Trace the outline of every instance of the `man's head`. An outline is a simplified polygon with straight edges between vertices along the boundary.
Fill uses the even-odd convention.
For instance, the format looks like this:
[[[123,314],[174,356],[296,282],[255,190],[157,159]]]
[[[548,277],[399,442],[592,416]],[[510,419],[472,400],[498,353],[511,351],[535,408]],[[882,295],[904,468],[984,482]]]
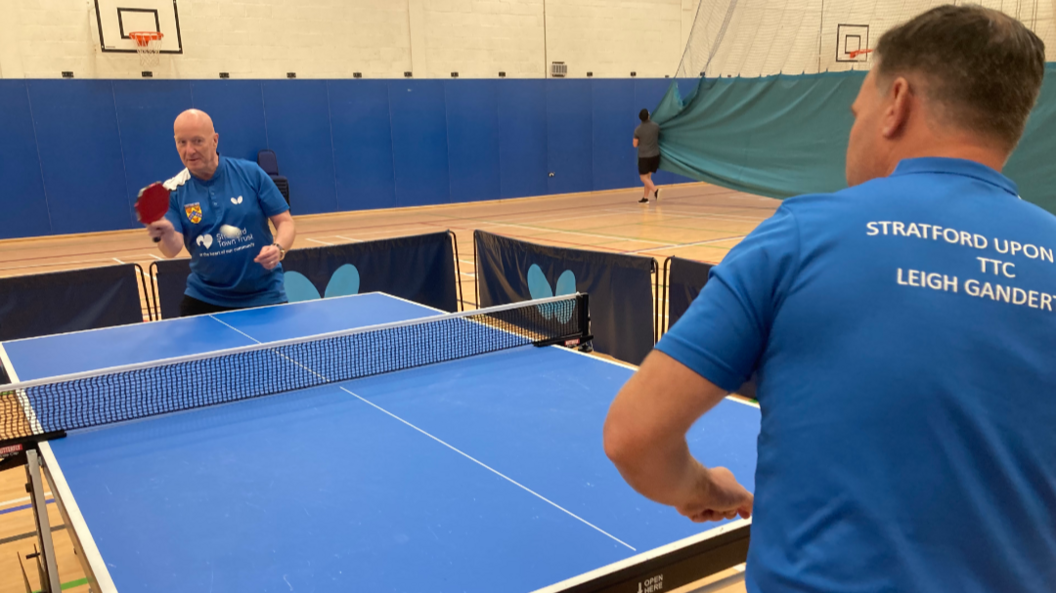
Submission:
[[[640,119],[643,123],[649,120],[650,115],[648,109],[643,109],[640,111],[639,116]]]
[[[900,159],[922,156],[975,156],[1002,166],[1018,142],[1039,92],[1044,72],[1045,55],[1043,42],[1021,23],[1003,13],[978,6],[943,6],[934,8],[883,34],[874,53],[877,63],[866,77],[852,108],[855,118],[848,145],[846,171],[849,186],[890,174]]]
[[[218,136],[214,129],[213,123],[208,114],[196,109],[191,109],[181,113],[174,122],[174,135],[177,149],[181,160],[190,173],[202,179],[210,179],[218,166],[218,156],[217,152]]]

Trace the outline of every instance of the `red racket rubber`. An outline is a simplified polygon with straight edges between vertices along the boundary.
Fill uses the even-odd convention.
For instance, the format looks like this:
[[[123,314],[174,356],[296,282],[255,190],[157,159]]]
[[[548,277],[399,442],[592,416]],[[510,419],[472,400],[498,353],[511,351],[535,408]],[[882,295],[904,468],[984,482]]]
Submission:
[[[149,225],[163,218],[169,207],[170,192],[158,181],[140,190],[134,206],[139,221],[145,225]],[[154,237],[154,242],[159,242],[161,237]]]

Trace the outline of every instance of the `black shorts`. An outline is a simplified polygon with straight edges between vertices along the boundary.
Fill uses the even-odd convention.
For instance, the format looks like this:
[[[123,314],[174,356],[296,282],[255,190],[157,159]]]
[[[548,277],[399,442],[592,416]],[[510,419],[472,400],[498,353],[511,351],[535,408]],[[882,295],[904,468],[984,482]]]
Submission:
[[[228,307],[211,304],[189,296],[185,294],[180,304],[180,316],[184,317],[216,313],[242,309],[242,307]]]
[[[654,173],[658,171],[661,157],[659,155],[652,157],[638,158],[638,169],[640,175],[644,175]]]

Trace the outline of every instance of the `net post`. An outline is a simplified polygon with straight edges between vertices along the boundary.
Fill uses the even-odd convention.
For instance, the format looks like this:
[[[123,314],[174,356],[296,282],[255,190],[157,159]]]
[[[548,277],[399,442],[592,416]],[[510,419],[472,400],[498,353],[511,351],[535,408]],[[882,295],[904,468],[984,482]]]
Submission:
[[[591,339],[590,328],[589,297],[589,293],[582,293],[577,296],[577,305],[579,313],[579,325],[583,342],[585,343]]]

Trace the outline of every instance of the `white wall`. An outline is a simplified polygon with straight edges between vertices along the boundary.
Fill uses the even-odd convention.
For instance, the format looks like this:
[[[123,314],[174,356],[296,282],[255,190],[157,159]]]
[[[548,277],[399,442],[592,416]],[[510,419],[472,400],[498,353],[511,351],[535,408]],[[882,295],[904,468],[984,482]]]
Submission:
[[[857,37],[865,48],[875,48],[878,40],[889,29],[949,0],[705,0],[698,15],[698,25],[681,76],[696,76],[705,68],[709,76],[737,76],[752,77],[779,74],[794,74],[868,69],[873,62],[869,55],[858,56],[859,61],[846,61],[847,39]],[[971,2],[1006,12],[1030,28],[1045,42],[1048,61],[1056,59],[1056,27],[1052,0],[971,0]]]
[[[369,78],[402,77],[405,71],[413,71],[416,78],[448,77],[455,70],[463,77],[495,77],[500,70],[512,78],[544,77],[547,61],[566,61],[570,76],[625,77],[633,70],[640,77],[660,77],[675,73],[697,7],[694,0],[177,0],[184,54],[161,56],[159,65],[151,68],[156,78],[216,78],[221,71],[229,72],[232,78],[278,78],[295,71],[299,78],[351,77],[357,71]],[[77,78],[112,78],[139,77],[141,69],[136,55],[101,52],[94,0],[0,0],[0,76],[7,78],[53,78],[72,70]],[[133,7],[146,0],[122,0],[121,5]]]

